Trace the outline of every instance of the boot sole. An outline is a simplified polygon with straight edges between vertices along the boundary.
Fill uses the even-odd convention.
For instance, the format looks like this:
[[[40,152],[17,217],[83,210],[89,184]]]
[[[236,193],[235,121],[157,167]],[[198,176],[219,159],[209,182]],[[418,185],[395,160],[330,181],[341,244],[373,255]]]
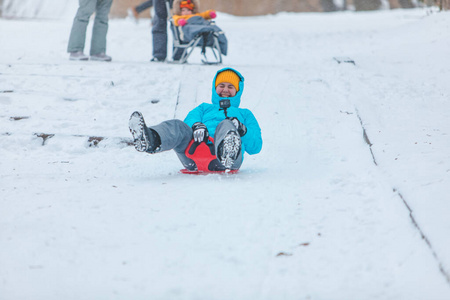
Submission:
[[[222,150],[221,157],[218,159],[227,170],[230,170],[234,162],[237,158],[240,152],[241,148],[241,140],[239,136],[236,132],[232,131],[230,131],[225,137],[221,143]]]
[[[146,152],[149,146],[149,142],[144,130],[145,122],[143,117],[141,113],[139,112],[135,112],[130,116],[129,123],[129,129],[133,137],[135,149],[140,152]]]

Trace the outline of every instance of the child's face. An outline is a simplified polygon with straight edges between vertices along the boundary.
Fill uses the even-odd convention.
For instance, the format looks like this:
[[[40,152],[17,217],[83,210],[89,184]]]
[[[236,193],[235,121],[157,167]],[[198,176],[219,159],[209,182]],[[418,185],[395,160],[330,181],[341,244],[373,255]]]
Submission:
[[[193,11],[188,8],[184,7],[182,8],[181,9],[181,15],[188,15],[192,14]]]
[[[233,97],[235,96],[237,92],[235,87],[231,83],[225,82],[221,82],[216,88],[216,93],[221,97]]]

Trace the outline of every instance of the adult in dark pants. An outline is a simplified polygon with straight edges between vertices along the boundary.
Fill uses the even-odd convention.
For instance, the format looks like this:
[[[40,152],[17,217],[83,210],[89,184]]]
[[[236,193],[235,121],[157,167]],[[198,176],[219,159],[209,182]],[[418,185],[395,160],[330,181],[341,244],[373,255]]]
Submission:
[[[167,56],[167,42],[168,38],[167,31],[167,21],[168,15],[166,7],[166,0],[153,0],[154,10],[155,14],[152,20],[152,34],[153,50],[151,62],[164,62]],[[179,60],[183,51],[175,51],[173,57],[174,60]],[[170,7],[172,7],[173,0],[169,0]]]

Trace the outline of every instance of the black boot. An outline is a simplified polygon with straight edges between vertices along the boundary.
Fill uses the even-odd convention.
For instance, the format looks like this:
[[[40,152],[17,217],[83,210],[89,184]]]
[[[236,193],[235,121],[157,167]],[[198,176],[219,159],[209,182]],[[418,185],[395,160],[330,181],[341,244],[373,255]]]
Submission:
[[[135,111],[130,117],[129,122],[129,129],[132,135],[134,140],[134,144],[137,151],[142,152],[154,153],[159,151],[161,143],[160,138],[156,131],[148,128],[145,123],[143,116],[140,112]]]

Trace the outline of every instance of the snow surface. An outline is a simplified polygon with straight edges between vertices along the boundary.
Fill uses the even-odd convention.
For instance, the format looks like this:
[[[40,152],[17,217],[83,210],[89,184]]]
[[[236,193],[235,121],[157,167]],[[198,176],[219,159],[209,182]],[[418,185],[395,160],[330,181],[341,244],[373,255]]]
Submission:
[[[212,78],[219,67],[200,65],[197,53],[187,65],[151,64],[151,30],[148,18],[136,24],[128,20],[110,20],[107,52],[114,58],[111,63],[69,61],[66,50],[72,17],[58,20],[0,20],[0,300],[197,299],[315,299],[370,299],[450,300],[450,113],[449,12],[438,13],[425,9],[357,13],[308,14],[290,13],[259,17],[236,17],[219,13],[217,24],[226,31],[230,48],[224,64],[240,71],[247,78],[241,106],[251,109],[262,126],[264,143],[262,153],[247,157],[239,174],[198,176],[179,174],[181,165],[173,152],[151,155],[140,153],[120,141],[131,139],[127,125],[131,112],[140,110],[150,125],[175,117],[180,118],[201,102],[209,102]],[[89,136],[108,137],[90,148]],[[351,58],[355,63],[339,63],[334,58]],[[46,139],[36,136],[43,133],[55,135]]]

